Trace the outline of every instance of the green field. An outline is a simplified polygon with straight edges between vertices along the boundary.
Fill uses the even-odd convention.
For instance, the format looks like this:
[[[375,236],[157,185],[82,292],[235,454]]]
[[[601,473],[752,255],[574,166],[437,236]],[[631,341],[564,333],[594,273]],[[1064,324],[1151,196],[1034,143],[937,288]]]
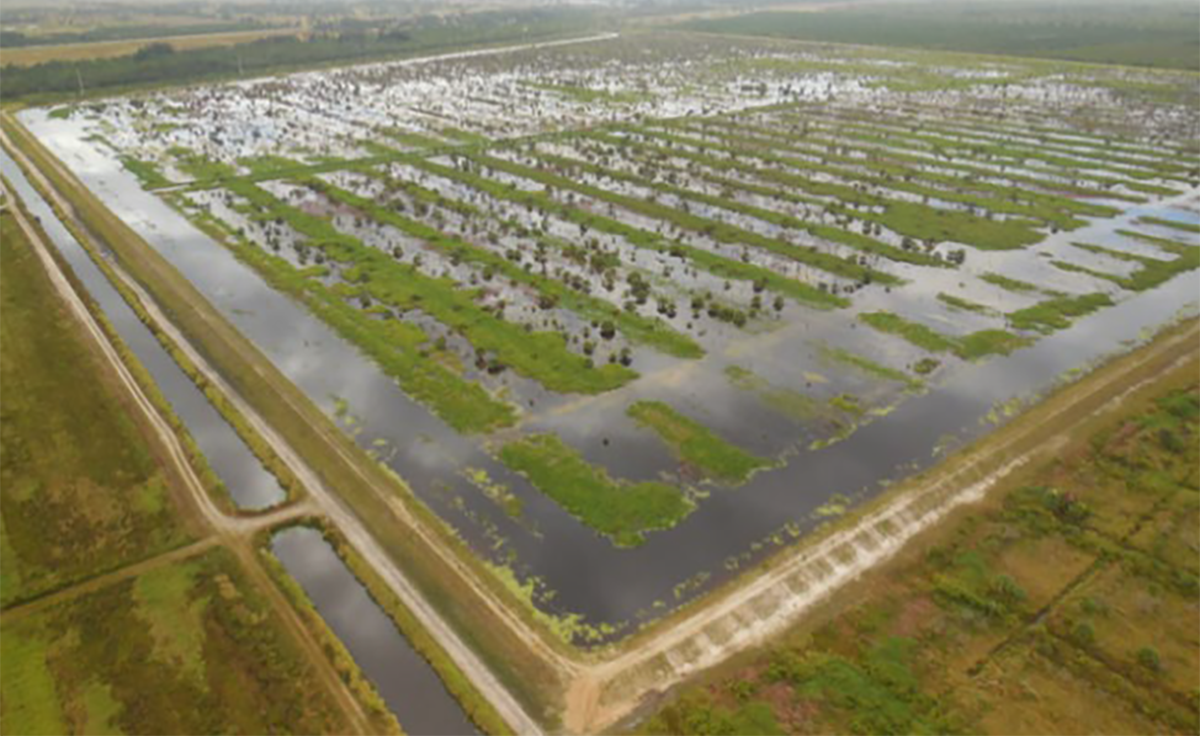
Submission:
[[[904,733],[1194,733],[1200,723],[1200,618],[1195,605],[1200,578],[1195,552],[1200,458],[1200,396],[1194,359],[1130,401],[1121,414],[1091,421],[1064,453],[1011,479],[979,509],[937,530],[929,542],[864,580],[767,649],[746,655],[690,686],[637,729],[651,734]]]
[[[81,328],[61,302],[11,213],[0,214],[0,381],[3,385],[3,406],[0,415],[0,603],[5,606],[185,543],[189,536],[179,521],[167,479],[107,368],[82,337]]]
[[[1196,33],[1200,13],[1192,3],[1159,0],[1137,5],[1093,0],[1050,4],[1021,0],[994,4],[941,1],[921,2],[910,1],[880,6],[876,5],[825,10],[821,12],[759,12],[712,20],[695,20],[683,24],[684,28],[706,32],[772,36],[806,40],[993,54],[1196,70],[1200,69],[1200,38]]]
[[[13,734],[107,733],[345,733],[351,728],[326,690],[315,681],[313,666],[284,629],[262,595],[251,587],[230,552],[216,548],[199,557],[157,568],[16,619],[6,618],[0,628],[4,641],[2,663],[6,675],[0,682],[0,729]]]

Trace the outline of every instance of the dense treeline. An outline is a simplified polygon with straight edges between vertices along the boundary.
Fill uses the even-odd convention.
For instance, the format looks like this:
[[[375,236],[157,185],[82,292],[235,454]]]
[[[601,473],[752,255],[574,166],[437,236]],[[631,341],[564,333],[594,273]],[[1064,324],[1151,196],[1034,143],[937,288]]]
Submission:
[[[63,32],[31,35],[9,30],[0,30],[0,48],[13,48],[33,46],[101,42],[148,38],[164,38],[185,35],[224,33],[265,29],[273,26],[256,22],[218,22],[200,23],[171,26],[160,24],[129,25],[100,27],[78,32]]]
[[[178,84],[224,77],[247,76],[291,68],[401,55],[483,43],[515,42],[586,30],[592,14],[568,9],[481,13],[447,21],[432,18],[382,31],[316,34],[304,39],[288,36],[266,38],[232,47],[216,47],[176,51],[161,41],[127,56],[83,61],[54,61],[27,67],[5,65],[0,71],[0,94],[6,101],[33,95],[52,96],[109,89],[138,85]]]
[[[758,12],[727,18],[694,20],[683,24],[684,28],[709,32],[782,37],[803,40],[918,48],[1196,70],[1200,70],[1200,36],[1196,31],[1200,16],[1195,3],[1172,0],[1147,0],[1131,4],[1097,2],[1047,3],[1024,0],[995,4],[921,0],[885,6],[847,7],[820,13]]]

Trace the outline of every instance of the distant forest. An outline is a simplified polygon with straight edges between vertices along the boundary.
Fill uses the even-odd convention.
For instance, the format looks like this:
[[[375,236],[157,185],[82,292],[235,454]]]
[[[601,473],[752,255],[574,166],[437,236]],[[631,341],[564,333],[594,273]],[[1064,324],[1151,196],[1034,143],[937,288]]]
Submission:
[[[480,44],[521,42],[586,31],[592,21],[591,13],[567,8],[477,13],[450,19],[426,18],[379,31],[351,30],[318,33],[304,39],[291,36],[270,37],[230,47],[212,47],[177,51],[165,42],[153,42],[126,56],[80,61],[53,61],[26,67],[6,65],[0,70],[0,93],[6,101],[34,96],[49,100],[82,91],[85,95],[135,86],[179,84],[224,78],[256,75],[326,64],[384,58]]]
[[[969,52],[1116,64],[1200,70],[1200,3],[1169,0],[1140,0],[1126,3],[1110,2],[966,2],[939,0],[935,1],[856,6],[820,12],[764,11],[726,18],[689,21],[682,28],[708,32],[792,38],[803,40]]]

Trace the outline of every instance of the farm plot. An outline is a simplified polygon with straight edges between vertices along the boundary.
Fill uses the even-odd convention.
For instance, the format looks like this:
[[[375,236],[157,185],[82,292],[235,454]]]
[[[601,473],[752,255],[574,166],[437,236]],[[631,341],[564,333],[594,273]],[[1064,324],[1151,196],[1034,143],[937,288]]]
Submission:
[[[80,338],[72,317],[57,299],[12,213],[0,214],[3,309],[3,358],[0,362],[4,391],[0,508],[0,605],[7,606],[36,597],[78,581],[186,544],[194,531],[175,514],[178,495],[113,380],[108,379],[99,359]],[[99,386],[91,377],[98,373],[107,377]]]
[[[23,617],[3,621],[6,674],[0,718],[6,731],[18,733],[251,732],[346,732],[351,725],[327,690],[319,686],[312,663],[281,626],[281,622],[226,549],[215,548],[198,557],[156,568]]]
[[[610,545],[635,546],[703,514],[709,499],[736,490],[742,531],[725,552],[732,559],[779,529],[780,517],[756,505],[757,493],[823,458],[864,428],[994,360],[1013,355],[1200,265],[1195,218],[1183,208],[1200,182],[1194,118],[1185,112],[1196,91],[1184,75],[909,52],[846,50],[762,40],[657,33],[450,59],[379,64],[119,99],[42,113],[37,128],[82,133],[264,277],[333,327],[446,426],[444,435],[421,442],[468,443],[493,462],[483,473],[490,510],[465,512],[460,523],[486,525],[487,546],[508,561],[517,546],[549,550],[587,528]],[[810,525],[847,505],[828,487],[783,522]],[[450,496],[475,493],[460,467],[446,477],[421,478]],[[525,532],[507,522],[532,514]],[[911,456],[881,470],[883,481]]]

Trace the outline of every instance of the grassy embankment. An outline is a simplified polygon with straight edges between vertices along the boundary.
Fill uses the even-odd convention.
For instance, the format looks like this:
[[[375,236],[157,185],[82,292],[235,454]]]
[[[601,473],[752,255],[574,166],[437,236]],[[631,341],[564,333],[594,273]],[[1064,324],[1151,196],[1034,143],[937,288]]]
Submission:
[[[1200,511],[1197,476],[1200,406],[1194,358],[1125,400],[1121,412],[1083,419],[1066,449],[1016,473],[985,501],[927,533],[919,544],[842,591],[770,647],[742,656],[696,684],[639,728],[646,733],[703,734],[727,733],[1072,732],[1194,732],[1200,722],[1195,693],[1200,686],[1195,596],[1200,587],[1193,544]]]
[[[719,436],[699,422],[682,414],[663,402],[655,401],[639,401],[628,406],[626,413],[639,424],[654,431],[684,463],[697,469],[705,476],[729,484],[742,484],[756,471],[774,464],[772,460],[750,454]]]
[[[156,449],[108,368],[81,335],[78,324],[59,299],[12,213],[0,213],[0,327],[0,380],[5,388],[0,434],[0,605],[8,606],[187,543],[191,537],[172,509],[173,480],[159,464]]]
[[[508,467],[527,476],[532,484],[585,524],[608,537],[619,546],[634,546],[643,542],[647,531],[672,527],[694,510],[695,505],[681,490],[671,485],[654,481],[634,483],[612,479],[604,469],[591,465],[575,450],[551,434],[535,434],[507,443],[499,450],[499,457]]]
[[[262,733],[286,731],[300,733],[348,732],[353,728],[327,690],[317,680],[310,660],[283,628],[261,592],[257,592],[231,553],[219,547],[202,555],[150,569],[22,617],[5,619],[0,627],[3,634],[0,720],[4,733]],[[373,726],[387,732],[384,720],[374,720]]]
[[[471,648],[475,650],[512,694],[535,716],[553,723],[563,685],[556,671],[527,642],[534,635],[552,647],[562,646],[537,620],[529,600],[491,572],[442,521],[415,498],[399,478],[373,460],[349,438],[250,343],[212,308],[187,280],[68,173],[55,168],[53,157],[22,128],[5,116],[3,126],[48,177],[93,231],[112,249],[126,269],[131,272],[246,401],[287,440],[328,487],[335,489],[392,559],[399,560],[416,587]],[[515,612],[531,629],[523,633],[498,621],[484,595],[492,596]],[[406,513],[398,514],[393,506],[399,500]],[[467,576],[479,583],[485,593],[468,581]]]
[[[373,568],[349,544],[342,534],[322,520],[313,520],[305,523],[320,531],[373,600],[385,612],[408,642],[434,669],[468,716],[483,732],[492,736],[506,736],[513,733],[511,728],[479,692],[459,668]],[[311,600],[300,585],[290,576],[270,550],[269,545],[272,532],[259,537],[259,550],[265,566],[314,630],[322,633],[322,646],[343,675],[365,701],[367,694],[379,701],[380,707],[386,708],[370,683],[362,679],[362,673],[342,643],[324,622]]]

